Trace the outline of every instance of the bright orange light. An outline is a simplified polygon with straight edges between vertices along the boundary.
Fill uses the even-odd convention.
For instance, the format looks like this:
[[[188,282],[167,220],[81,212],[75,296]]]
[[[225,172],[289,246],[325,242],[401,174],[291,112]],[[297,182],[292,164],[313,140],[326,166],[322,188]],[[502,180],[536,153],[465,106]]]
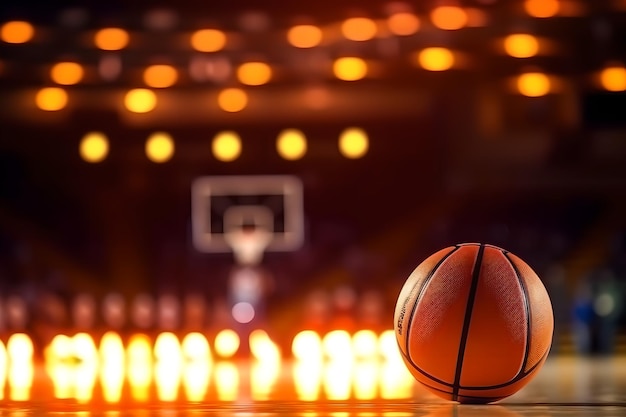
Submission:
[[[295,335],[292,341],[292,353],[295,358],[301,361],[311,362],[312,361],[318,362],[323,357],[322,342],[320,335],[311,330],[304,330]]]
[[[528,72],[530,73],[525,73],[519,76],[517,82],[517,86],[520,93],[528,97],[538,97],[547,95],[550,91],[551,85],[550,80],[546,74],[537,72]]]
[[[48,346],[44,350],[44,357],[47,363],[60,362],[70,359],[72,352],[72,339],[68,336],[64,334],[56,334],[53,338]]]
[[[378,355],[378,337],[376,333],[371,330],[360,330],[352,335],[352,347],[355,357],[359,359],[376,359]]]
[[[302,401],[315,401],[319,398],[322,381],[323,369],[323,365],[316,361],[299,360],[293,364],[292,372],[295,390],[298,399]]]
[[[74,381],[74,374],[73,365],[67,362],[55,361],[46,361],[45,366],[46,373],[49,376],[53,386],[54,396],[57,399],[69,399],[74,397],[75,386]]]
[[[182,376],[182,362],[176,359],[172,361],[163,358],[155,364],[154,373],[154,378],[157,391],[157,396],[160,401],[172,402],[177,400]]]
[[[290,28],[287,33],[288,42],[292,45],[299,48],[311,48],[319,45],[322,40],[322,32],[319,27],[312,25],[298,25]]]
[[[119,334],[113,331],[107,331],[102,337],[100,341],[99,352],[100,360],[104,363],[123,364],[125,355],[123,342]]]
[[[127,92],[124,99],[125,107],[130,111],[136,113],[146,113],[151,111],[155,108],[157,103],[157,99],[156,95],[152,90],[139,88],[137,89],[133,89]]]
[[[143,402],[149,400],[149,389],[152,381],[153,361],[153,356],[150,340],[146,335],[140,334],[135,334],[129,339],[126,355],[126,372],[131,391],[131,395],[134,400]]]
[[[4,343],[0,340],[0,400],[4,400],[4,392],[6,383],[8,364],[7,352]]]
[[[91,163],[97,163],[103,161],[107,157],[109,149],[109,143],[106,135],[100,132],[89,132],[81,140],[79,147],[79,154],[84,161]]]
[[[242,84],[254,86],[262,85],[268,83],[272,75],[271,67],[267,63],[261,62],[248,62],[239,66],[237,70],[237,77]]]
[[[145,147],[146,156],[153,162],[158,163],[163,163],[169,161],[172,157],[174,153],[175,147],[173,139],[169,134],[162,132],[156,132],[151,135],[146,142]]]
[[[177,82],[178,76],[177,70],[173,67],[169,65],[151,65],[145,69],[143,76],[145,82],[149,87],[158,88],[165,88],[169,87],[173,85]]]
[[[53,383],[55,398],[64,399],[75,399],[78,403],[83,404],[90,402],[93,396],[93,391],[99,368],[95,361],[86,361],[70,362],[55,361],[46,363],[45,368]],[[72,356],[71,352],[66,355]]]
[[[467,14],[463,8],[454,6],[441,6],[433,9],[430,16],[434,25],[439,28],[445,30],[457,30],[462,28],[467,25],[468,19]]]
[[[4,378],[6,375],[6,370],[9,358],[8,359],[8,354],[7,349],[4,343],[1,339],[0,342],[0,379]]]
[[[531,16],[538,18],[547,18],[555,16],[559,12],[560,8],[560,4],[558,0],[526,0],[524,4],[525,9],[527,13]]]
[[[228,329],[223,329],[216,335],[214,343],[214,348],[217,355],[223,358],[229,358],[233,356],[238,350],[240,345],[240,339],[238,334],[234,330]]]
[[[375,22],[369,18],[359,17],[346,19],[341,26],[341,30],[345,38],[355,41],[366,41],[371,39],[377,34],[377,27]]]
[[[400,36],[409,36],[414,34],[418,31],[420,27],[420,23],[419,19],[415,14],[407,12],[399,12],[395,13],[388,17],[387,23],[390,31],[394,34]]]
[[[32,361],[34,350],[33,342],[27,334],[21,333],[14,333],[9,338],[6,345],[7,355],[10,363],[19,364]]]
[[[322,387],[326,395],[327,399],[335,401],[346,401],[351,397],[352,385],[352,361],[337,360],[329,363],[324,366],[322,382]]]
[[[92,337],[84,333],[79,333],[72,337],[64,335],[56,335],[44,350],[45,362],[45,368],[52,381],[56,398],[72,398],[81,403],[85,403],[91,400],[98,370],[98,365],[95,347]]]
[[[79,332],[72,337],[72,348],[73,356],[81,362],[86,363],[97,363],[98,357],[98,350],[92,337],[88,334],[83,332]]]
[[[505,50],[510,56],[518,58],[526,58],[534,56],[539,52],[539,43],[536,37],[528,34],[514,34],[506,37],[504,43]]]
[[[401,354],[398,347],[395,332],[395,331],[390,329],[384,331],[379,335],[378,342],[378,350],[381,357],[388,361],[402,362]]]
[[[281,157],[287,160],[297,160],[302,158],[305,154],[307,150],[307,143],[305,135],[300,130],[294,129],[286,129],[279,134],[276,144],[277,150]]]
[[[454,64],[454,55],[449,49],[440,47],[429,47],[418,53],[418,63],[425,69],[431,71],[444,71],[450,69]]]
[[[352,362],[352,349],[351,336],[347,331],[341,330],[333,330],[324,335],[322,339],[322,348],[325,356],[332,361],[338,361],[346,363]]]
[[[202,361],[197,361],[186,364],[183,371],[182,382],[187,401],[198,402],[205,400],[209,385],[211,374],[211,363],[206,360]]]
[[[98,369],[97,363],[93,361],[87,361],[76,364],[74,372],[75,398],[79,404],[85,404],[90,402],[93,396],[93,391],[97,377]]]
[[[339,79],[346,81],[354,81],[362,79],[366,76],[368,71],[367,64],[363,59],[356,57],[342,57],[334,61],[333,68],[334,75]]]
[[[369,140],[365,131],[359,128],[348,128],[342,132],[339,138],[339,150],[344,157],[351,159],[357,159],[362,157],[367,153],[369,146]]]
[[[281,366],[280,362],[257,360],[251,364],[250,375],[251,396],[254,401],[266,401],[271,399],[271,395],[280,376]]]
[[[610,67],[604,68],[600,74],[600,80],[602,87],[609,91],[615,92],[626,91],[626,69],[622,66],[612,66]]]
[[[150,387],[153,376],[152,364],[145,362],[130,363],[129,361],[126,370],[127,376],[132,398],[136,401],[141,402],[145,402],[149,400],[150,394]]]
[[[136,334],[131,336],[130,340],[129,340],[126,352],[126,360],[128,364],[140,362],[145,362],[152,363],[152,358],[153,356],[150,338],[143,334]]]
[[[217,52],[225,47],[227,39],[226,35],[222,31],[214,29],[202,29],[194,32],[191,38],[191,44],[194,49],[201,52]]]
[[[32,355],[23,354],[11,355],[12,348],[8,346],[9,358],[21,358],[17,361],[13,360],[9,365],[7,378],[10,389],[9,395],[9,399],[15,401],[28,401],[31,397],[31,391],[34,375],[34,365],[32,359]],[[25,342],[14,342],[23,347],[27,350],[29,345]],[[8,345],[11,343],[12,335],[9,340]],[[25,340],[20,337],[18,340]]]
[[[352,381],[354,396],[354,398],[358,400],[371,400],[375,399],[378,393],[379,383],[379,368],[380,364],[376,361],[365,361],[356,363],[353,369]]]
[[[281,356],[280,350],[278,347],[265,331],[260,329],[256,329],[249,334],[249,345],[252,356],[258,361],[275,364],[280,362]]]
[[[217,390],[217,396],[220,401],[233,401],[237,399],[239,389],[240,375],[236,365],[231,362],[221,361],[216,364],[214,370],[214,383]]]
[[[184,336],[181,344],[181,348],[183,355],[187,360],[195,362],[210,362],[212,358],[209,344],[207,338],[202,333],[196,332],[191,332]]]
[[[170,332],[162,332],[157,337],[155,341],[153,350],[155,358],[157,362],[180,363],[182,362],[182,352],[180,342],[176,335]]]
[[[106,28],[100,29],[95,35],[94,40],[95,46],[103,50],[113,51],[118,50],[124,49],[128,45],[129,41],[129,36],[128,32],[120,28]]]
[[[79,64],[75,62],[61,62],[54,65],[51,70],[51,79],[58,84],[67,85],[73,85],[78,83],[82,80],[84,73],[83,67]]]
[[[102,363],[99,372],[100,384],[102,388],[102,394],[105,401],[110,404],[119,403],[121,399],[123,388],[125,372],[125,368],[123,359],[123,355],[121,360],[109,359]],[[117,355],[117,352],[110,357]],[[101,353],[102,351],[102,342],[101,344]]]
[[[221,91],[218,95],[218,104],[221,109],[228,112],[238,112],[244,109],[247,105],[248,101],[248,97],[244,90],[237,88],[228,88]]]
[[[391,400],[408,399],[413,398],[414,394],[413,389],[415,385],[416,381],[402,361],[392,361],[388,362],[383,362],[380,371],[379,381],[380,395],[381,398]]]
[[[55,87],[46,87],[48,88],[43,88],[38,91],[35,98],[36,105],[42,110],[49,111],[57,111],[62,109],[66,106],[68,101],[68,97],[67,93],[64,89]]]
[[[212,141],[212,151],[214,156],[219,160],[226,162],[232,161],[238,158],[241,153],[242,146],[240,137],[235,132],[229,131],[225,131],[217,134]]]
[[[19,44],[28,42],[33,38],[34,34],[34,29],[33,25],[28,22],[24,21],[9,21],[2,25],[0,29],[0,39],[7,43]]]

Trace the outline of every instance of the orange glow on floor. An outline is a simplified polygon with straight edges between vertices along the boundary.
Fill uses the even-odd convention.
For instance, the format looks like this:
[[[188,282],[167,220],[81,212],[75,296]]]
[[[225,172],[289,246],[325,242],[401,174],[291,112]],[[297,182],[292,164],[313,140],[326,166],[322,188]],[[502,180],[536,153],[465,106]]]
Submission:
[[[105,402],[112,404],[121,402],[122,392],[125,380],[125,367],[123,361],[116,362],[114,361],[109,361],[101,365],[99,379],[102,390],[102,394]]]
[[[177,400],[178,396],[178,391],[181,383],[183,367],[180,361],[173,360],[173,361],[162,360],[154,365],[154,380],[157,391],[157,397],[159,401],[172,402]]]
[[[212,364],[207,361],[197,361],[199,362],[188,363],[184,368],[182,376],[182,383],[185,396],[188,401],[199,402],[205,399],[209,388],[212,370]]]
[[[233,401],[237,399],[240,382],[240,373],[236,364],[228,361],[221,361],[215,364],[214,373],[214,379],[217,392],[217,396],[220,401]]]
[[[269,400],[280,376],[282,362],[278,361],[263,361],[257,360],[250,365],[250,377],[251,395],[254,401],[265,401]]]
[[[31,389],[33,384],[34,374],[34,364],[31,358],[20,361],[14,361],[9,364],[7,378],[9,389],[9,399],[15,401],[27,401],[31,399]]]
[[[244,387],[252,401],[270,401],[286,378],[291,381],[295,396],[302,401],[317,401],[324,398],[331,400],[391,398],[406,398],[415,382],[400,359],[392,329],[380,334],[367,330],[351,332],[337,330],[321,335],[313,331],[302,331],[293,338],[293,355],[284,354],[266,331],[258,329],[251,332],[247,341],[250,347],[249,357],[243,361],[218,355],[214,363],[209,339],[202,333],[194,332],[180,336],[169,332],[162,332],[153,339],[144,334],[133,334],[125,341],[117,332],[107,332],[97,341],[88,332],[70,336],[59,334],[44,349],[43,369],[50,382],[51,395],[58,399],[74,401],[78,404],[90,404],[97,400],[107,404],[118,404],[130,401],[147,404],[154,400],[170,403],[180,401],[202,402],[214,394],[219,401],[234,401],[240,398]],[[33,397],[33,382],[36,378],[34,357],[35,349],[27,334],[16,334],[9,338],[8,350],[0,349],[0,387],[7,386],[6,396],[12,401],[30,401]],[[386,377],[394,389],[385,389],[382,384]],[[229,337],[236,333],[230,330],[220,335]]]

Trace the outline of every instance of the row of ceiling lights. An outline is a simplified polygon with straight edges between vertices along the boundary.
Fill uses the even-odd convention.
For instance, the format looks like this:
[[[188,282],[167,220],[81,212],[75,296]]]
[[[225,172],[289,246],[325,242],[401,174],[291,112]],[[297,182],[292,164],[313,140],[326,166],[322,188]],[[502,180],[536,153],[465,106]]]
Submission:
[[[285,129],[278,136],[276,140],[276,151],[283,159],[292,161],[304,158],[308,148],[306,135],[298,129]],[[342,156],[351,159],[357,159],[362,157],[367,153],[369,146],[369,139],[367,133],[361,128],[352,127],[342,131],[338,140],[338,149]],[[225,162],[230,162],[238,159],[242,151],[242,142],[240,136],[235,131],[223,131],[214,136],[211,143],[211,150],[214,157],[218,160]],[[103,132],[89,132],[81,140],[79,146],[79,154],[84,161],[91,163],[98,163],[103,161],[109,156],[109,138]],[[156,132],[149,136],[145,143],[145,152],[148,159],[156,163],[165,163],[172,158],[175,152],[175,145],[173,137],[169,134],[164,132]]]
[[[543,49],[547,49],[548,42],[526,33],[517,33],[505,37],[502,41],[502,49],[510,56],[516,58],[530,58],[541,54]],[[441,47],[429,47],[416,52],[412,57],[413,64],[430,71],[443,71],[453,68],[458,60],[455,51]],[[252,86],[266,85],[273,77],[273,70],[270,64],[260,61],[251,61],[243,63],[237,67],[235,74],[238,81],[242,84]],[[332,70],[335,77],[341,80],[350,81],[358,80],[366,77],[368,73],[368,61],[362,58],[351,56],[346,56],[335,59],[332,63]],[[179,78],[179,71],[175,66],[164,64],[148,65],[143,71],[143,81],[148,87],[157,88],[167,88],[176,84]],[[64,61],[53,64],[49,71],[50,80],[61,85],[72,85],[80,83],[85,77],[85,67],[78,62]]]
[[[412,60],[415,65],[429,71],[446,71],[456,66],[459,53],[443,47],[430,47],[414,53]],[[548,42],[529,34],[519,33],[510,35],[502,40],[502,49],[509,55],[516,58],[529,58],[537,55],[548,48]],[[332,70],[335,77],[345,81],[355,81],[367,77],[371,66],[365,59],[352,56],[339,57],[332,62]],[[237,80],[244,85],[256,86],[268,83],[273,78],[273,68],[266,62],[247,62],[240,65],[236,71]],[[179,70],[171,65],[160,64],[148,66],[143,72],[143,80],[149,88],[166,88],[175,84],[179,77]],[[62,85],[72,85],[80,83],[85,76],[86,69],[78,62],[64,61],[52,65],[49,74],[53,82]],[[626,69],[622,63],[607,63],[606,67],[595,75],[599,86],[609,91],[626,91]],[[126,97],[126,107],[131,111],[140,113],[152,110],[156,104],[156,95],[148,90],[133,90]],[[63,90],[46,88],[40,91],[37,101],[39,107],[45,110],[59,110],[65,107],[67,95]],[[536,96],[549,93],[551,87],[545,88],[547,76],[537,76],[529,77],[523,74],[519,79],[519,92],[525,95]],[[239,89],[225,89],[220,96],[220,106],[226,111],[236,112],[245,108],[247,101],[246,93]],[[526,94],[529,88],[523,86],[530,80],[540,80],[544,86],[534,93]],[[228,74],[230,69],[226,68]],[[144,103],[138,105],[133,103]]]
[[[555,82],[554,77],[538,71],[522,73],[515,80],[515,88],[518,93],[528,97],[540,97],[551,93],[554,89]],[[130,89],[124,96],[124,105],[127,110],[133,113],[147,113],[153,111],[158,105],[158,96],[153,90],[142,88]],[[35,103],[39,109],[47,111],[59,111],[67,107],[69,99],[68,91],[59,87],[46,87],[37,91],[35,98]],[[239,88],[227,88],[220,91],[217,95],[217,103],[220,109],[226,112],[236,113],[243,110],[247,107],[249,99],[248,93],[244,90]],[[607,91],[626,91],[626,68],[619,66],[609,66],[601,71],[597,76],[599,85]],[[446,51],[431,50],[426,53],[436,55],[445,55],[440,57],[434,57],[435,62],[444,62]]]
[[[501,39],[501,49],[507,54],[516,58],[528,58],[550,52],[550,42],[527,33],[516,33]],[[456,66],[460,53],[443,47],[430,47],[414,53],[411,58],[414,64],[429,71],[446,71]],[[353,56],[344,56],[332,61],[332,72],[337,79],[348,81],[355,81],[367,77],[371,66],[366,59]],[[245,85],[255,86],[267,84],[272,78],[274,70],[268,63],[259,61],[242,63],[236,70],[237,81]],[[143,82],[150,88],[166,88],[176,84],[179,78],[179,70],[170,64],[149,65],[143,72]],[[455,6],[441,6],[433,9],[431,17],[438,27],[451,30],[463,27],[468,22],[465,9]],[[227,37],[225,33],[216,29],[202,29],[191,36],[191,45],[199,51],[208,52],[220,51],[226,45]],[[369,40],[376,35],[377,25],[373,20],[365,18],[350,18],[342,23],[342,34],[349,39],[359,41]],[[77,62],[60,62],[53,65],[50,71],[50,77],[56,84],[71,85],[81,82],[85,75],[85,68]],[[626,89],[626,70],[622,63],[610,63],[598,76],[600,87],[610,91],[622,91]],[[297,25],[288,30],[288,39],[292,45],[303,48],[317,46],[321,40],[321,29],[311,25]],[[97,32],[94,38],[96,46],[105,50],[118,50],[127,47],[129,34],[121,28],[106,28]],[[525,74],[519,77],[519,92],[525,95],[538,96],[551,92],[548,76],[537,71],[531,78]],[[7,22],[0,29],[0,38],[7,42],[26,42],[32,38],[35,29],[29,23],[20,21]],[[419,19],[412,13],[401,11],[389,16],[389,28],[395,35],[410,35],[419,29]],[[157,104],[154,93],[144,90],[133,90],[126,98],[126,107],[132,112],[148,112]],[[529,15],[543,18],[557,15],[562,4],[557,0],[526,0],[524,5]],[[226,89],[219,105],[226,111],[238,111],[246,107],[246,93],[236,89]],[[58,89],[45,89],[39,93],[44,97],[53,97],[57,100],[38,100],[58,103],[38,106],[46,110],[60,110],[67,101],[67,94]],[[525,87],[529,80],[540,80],[541,88]],[[225,78],[230,75],[230,63],[220,71]],[[121,69],[121,63],[107,67],[116,68],[118,73]],[[145,103],[137,106],[129,103],[137,101]],[[222,101],[235,103],[222,105]],[[100,68],[103,78],[105,70]],[[134,100],[132,96],[144,98]]]
[[[465,8],[453,5],[443,5],[434,8],[430,14],[430,20],[435,27],[444,30],[457,30],[472,24],[479,26],[484,25],[486,19],[483,12],[478,9]],[[343,36],[347,39],[357,41],[366,41],[374,38],[381,30],[379,22],[365,17],[353,17],[343,21],[340,28]],[[406,7],[394,11],[384,22],[386,31],[394,35],[403,36],[412,35],[420,29],[420,18]],[[300,48],[311,48],[319,45],[324,41],[322,28],[314,25],[293,25],[287,32],[287,40],[292,46]],[[196,32],[191,36],[190,43],[193,48],[202,52],[215,52],[225,48],[227,41],[227,33],[217,29],[204,29]],[[120,28],[111,27],[98,30],[94,37],[94,42],[97,47],[103,50],[122,50],[128,45],[130,38],[128,32]],[[0,29],[0,38],[4,41],[10,43],[24,43],[29,41],[35,36],[35,29],[31,23],[24,21],[13,21],[5,23]],[[524,10],[529,16],[537,18],[548,18],[558,15],[562,8],[562,3],[558,0],[524,0]]]

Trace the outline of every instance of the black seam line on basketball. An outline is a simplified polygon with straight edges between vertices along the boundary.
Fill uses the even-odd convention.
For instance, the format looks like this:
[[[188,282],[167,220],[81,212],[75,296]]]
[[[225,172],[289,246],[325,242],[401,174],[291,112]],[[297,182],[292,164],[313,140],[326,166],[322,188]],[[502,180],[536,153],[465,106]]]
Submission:
[[[538,362],[534,365],[527,371],[522,374],[519,374],[516,378],[505,383],[495,385],[487,386],[466,386],[460,385],[459,390],[481,391],[495,389],[503,388],[517,382],[533,372],[541,363],[549,353],[549,348],[543,355]],[[436,378],[415,366],[414,368],[423,375],[428,378],[442,385],[452,388],[454,384],[451,384]],[[423,384],[433,388],[433,387],[421,381],[419,382]],[[401,354],[406,358],[406,355],[401,350]],[[448,391],[440,390],[443,392],[447,392]]]
[[[419,290],[412,307],[411,312],[408,319],[406,327],[406,338],[405,345],[406,357],[410,364],[416,366],[409,354],[409,340],[410,330],[417,306],[422,295],[427,285],[430,281],[437,270],[443,263],[447,259],[455,252],[461,247],[455,244],[454,248],[441,258],[429,272],[422,282]],[[413,293],[418,284],[416,284],[409,294]]]
[[[460,386],[459,389],[470,390],[474,390],[479,391],[486,390],[503,388],[507,386],[511,385],[523,379],[534,371],[542,362],[548,355],[550,350],[547,349],[538,362],[526,371],[517,375],[511,380],[505,383],[489,386]]]
[[[526,343],[524,355],[521,368],[518,374],[524,373],[527,365],[528,359],[530,352],[530,347],[532,334],[531,331],[531,325],[532,321],[530,304],[528,290],[519,270],[517,266],[509,256],[508,252],[503,250],[502,252],[504,256],[510,264],[514,271],[518,280],[523,294],[526,314],[526,322],[527,326]]]
[[[481,391],[495,389],[503,388],[507,386],[511,385],[517,382],[533,372],[541,363],[549,353],[549,348],[536,364],[532,366],[529,370],[518,376],[516,378],[505,383],[495,385],[487,386],[464,386],[460,385],[459,390]],[[442,385],[452,388],[453,384],[448,383],[444,381],[440,380],[425,372],[417,367],[413,367],[415,369],[426,377]],[[404,352],[400,353],[406,358]],[[420,381],[421,384],[428,385],[421,381]],[[446,391],[440,390],[443,392],[448,392]]]
[[[472,280],[468,298],[460,342],[457,359],[454,382],[453,385],[453,401],[457,401],[463,362],[469,331],[470,323],[480,275],[482,260],[485,248],[483,244],[481,244],[478,249],[474,266],[472,273]]]
[[[513,379],[505,383],[487,386],[467,386],[459,385],[459,390],[480,391],[503,388],[513,384],[524,378],[533,372],[542,362],[549,353],[549,348],[542,356],[539,361],[525,372],[517,376]],[[413,368],[426,377],[432,380],[432,381],[448,387],[453,388],[453,384],[448,383],[437,378],[429,374],[412,363]],[[400,352],[403,357],[408,360],[407,355],[401,350]],[[434,389],[435,388],[421,381],[419,382]],[[449,393],[443,390],[439,391]]]
[[[414,363],[408,355],[409,354],[405,353],[402,349],[399,349],[402,356],[411,364],[412,368],[419,372],[421,374],[430,379],[434,382],[436,382],[442,385],[452,388],[453,384],[450,383],[437,378],[423,370]]]
[[[484,397],[482,396],[463,395],[459,395],[459,397],[465,398],[476,399],[484,400],[485,402],[489,402],[498,400],[504,398],[505,396]],[[419,383],[432,390],[453,396],[453,392],[446,391],[441,389],[425,383],[421,381],[419,381]]]

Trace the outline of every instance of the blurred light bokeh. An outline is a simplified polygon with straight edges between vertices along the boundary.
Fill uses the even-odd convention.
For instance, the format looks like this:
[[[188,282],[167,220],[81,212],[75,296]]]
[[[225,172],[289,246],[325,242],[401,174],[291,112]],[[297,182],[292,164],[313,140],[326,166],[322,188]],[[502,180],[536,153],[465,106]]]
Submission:
[[[556,322],[552,356],[558,358],[626,355],[626,8],[622,3],[563,0],[412,2],[319,2],[311,4],[281,0],[196,3],[184,0],[159,8],[145,2],[109,5],[78,1],[72,9],[53,2],[6,0],[0,6],[0,306],[0,396],[13,401],[31,400],[42,363],[56,397],[89,404],[96,398],[107,403],[201,400],[211,396],[231,402],[246,388],[253,400],[266,401],[287,374],[295,394],[301,401],[409,398],[415,391],[397,351],[391,314],[400,288],[415,266],[437,249],[468,241],[491,243],[516,253],[537,271],[551,296]],[[210,188],[211,195],[195,196],[192,185],[200,178],[238,178],[237,187]],[[288,183],[269,189],[259,185],[264,177],[298,179],[303,200],[291,201],[294,191]],[[299,243],[280,248],[278,235]],[[193,238],[199,234],[209,242],[201,248]]]

